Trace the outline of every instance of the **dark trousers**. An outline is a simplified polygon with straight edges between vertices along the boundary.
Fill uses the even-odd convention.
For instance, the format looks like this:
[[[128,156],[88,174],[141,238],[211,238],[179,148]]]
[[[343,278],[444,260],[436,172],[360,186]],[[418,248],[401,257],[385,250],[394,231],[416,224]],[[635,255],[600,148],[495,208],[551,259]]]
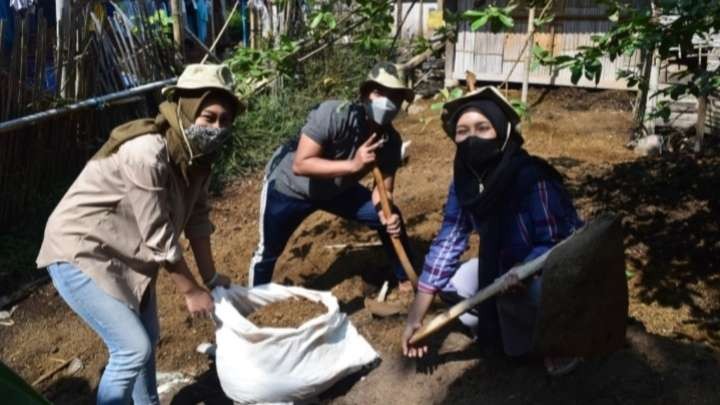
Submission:
[[[389,236],[380,221],[372,201],[370,190],[359,184],[352,187],[330,200],[316,201],[300,199],[288,196],[275,190],[274,181],[264,185],[260,207],[260,236],[258,246],[251,261],[249,272],[249,286],[255,286],[271,282],[275,264],[285,247],[292,234],[302,222],[307,217],[317,210],[322,210],[349,220],[353,220],[378,231],[379,236],[388,255],[392,258],[395,276],[401,281],[405,280],[406,276],[393,248]],[[407,252],[409,252],[409,245],[404,226],[401,235],[401,241]]]

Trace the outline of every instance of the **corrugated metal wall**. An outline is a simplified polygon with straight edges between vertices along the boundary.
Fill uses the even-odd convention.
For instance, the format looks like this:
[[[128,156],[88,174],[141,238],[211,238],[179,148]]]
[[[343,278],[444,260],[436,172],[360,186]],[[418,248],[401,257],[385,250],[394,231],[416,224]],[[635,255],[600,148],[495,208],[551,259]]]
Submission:
[[[494,34],[486,29],[475,32],[471,31],[467,22],[461,23],[454,51],[454,60],[448,65],[453,67],[446,72],[446,77],[454,79],[464,79],[466,70],[474,71],[479,81],[488,81],[503,82],[509,75],[509,81],[517,83],[522,82],[525,67],[524,61],[519,62],[510,75],[513,64],[519,57],[527,37],[527,14],[517,14],[512,32]],[[591,37],[605,32],[611,27],[604,9],[591,0],[566,0],[557,6],[554,13],[556,17],[554,21],[536,32],[534,40],[546,49],[552,49],[554,55],[575,54],[580,46],[591,44]],[[578,85],[584,87],[613,88],[622,89],[626,88],[625,82],[617,79],[617,71],[621,69],[637,68],[639,56],[634,55],[630,57],[622,57],[612,61],[607,58],[602,58],[603,67],[601,79],[597,87],[593,81],[582,78]],[[530,84],[572,85],[568,69],[557,72],[545,67],[540,67],[530,73]],[[457,0],[458,13],[477,8],[475,0]]]

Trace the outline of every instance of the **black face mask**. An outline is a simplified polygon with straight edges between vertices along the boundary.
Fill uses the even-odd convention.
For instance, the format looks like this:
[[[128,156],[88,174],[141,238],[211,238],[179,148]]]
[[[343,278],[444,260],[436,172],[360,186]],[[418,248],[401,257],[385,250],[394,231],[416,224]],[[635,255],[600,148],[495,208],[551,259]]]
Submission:
[[[475,136],[471,136],[457,144],[457,153],[462,162],[475,171],[479,175],[488,168],[496,164],[502,156],[501,149],[497,139],[483,139]]]

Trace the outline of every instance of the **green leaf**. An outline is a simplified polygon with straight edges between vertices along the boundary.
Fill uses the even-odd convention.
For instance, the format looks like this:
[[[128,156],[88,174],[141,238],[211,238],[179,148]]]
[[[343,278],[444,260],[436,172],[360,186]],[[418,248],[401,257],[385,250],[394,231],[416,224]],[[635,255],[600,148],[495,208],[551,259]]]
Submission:
[[[319,25],[323,18],[323,13],[320,13],[316,15],[311,22],[310,27],[312,29],[314,29]]]
[[[436,103],[431,104],[431,110],[438,110],[443,108],[444,103],[440,102]]]
[[[473,22],[470,27],[472,31],[476,31],[485,25],[488,21],[489,16],[485,15]]]
[[[450,93],[450,100],[453,100],[458,98],[462,96],[463,94],[463,90],[460,88],[454,88]]]
[[[463,13],[463,17],[468,18],[475,17],[479,17],[487,15],[485,11],[473,10],[469,10]]]
[[[503,25],[508,28],[510,28],[514,26],[514,20],[510,17],[506,15],[498,15],[498,18]]]
[[[583,70],[582,65],[574,64],[570,67],[571,75],[571,82],[576,85],[582,76]]]

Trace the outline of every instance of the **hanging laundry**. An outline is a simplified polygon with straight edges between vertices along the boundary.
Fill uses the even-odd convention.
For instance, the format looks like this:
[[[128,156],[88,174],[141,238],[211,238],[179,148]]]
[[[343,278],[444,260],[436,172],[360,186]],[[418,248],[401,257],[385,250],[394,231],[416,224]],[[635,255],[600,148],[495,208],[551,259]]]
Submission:
[[[209,16],[209,8],[207,0],[195,0],[196,12],[196,17],[197,35],[200,40],[205,43],[207,36]]]
[[[250,7],[256,10],[260,14],[262,31],[262,36],[266,38],[271,34],[272,30],[272,22],[268,7],[264,0],[251,0],[252,4]]]
[[[10,8],[11,7],[17,11],[21,11],[26,9],[30,7],[36,1],[34,0],[10,0],[9,5],[10,3]]]
[[[12,14],[12,10],[10,9],[8,0],[0,0],[0,18],[3,22],[2,35],[2,43],[0,43],[0,51],[5,50],[9,51],[10,47],[11,48],[14,36],[14,30]]]

